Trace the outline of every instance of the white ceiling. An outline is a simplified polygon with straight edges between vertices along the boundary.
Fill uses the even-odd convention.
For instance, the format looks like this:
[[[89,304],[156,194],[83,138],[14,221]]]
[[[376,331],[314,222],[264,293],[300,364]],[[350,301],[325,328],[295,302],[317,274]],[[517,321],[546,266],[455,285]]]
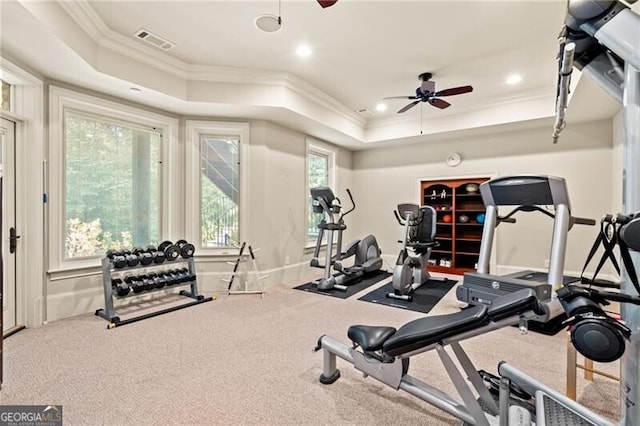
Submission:
[[[393,140],[418,140],[473,129],[533,122],[550,122],[555,100],[557,37],[564,19],[565,1],[367,1],[343,0],[324,10],[314,0],[282,1],[283,28],[277,33],[262,33],[253,24],[259,14],[278,14],[278,1],[68,1],[22,2],[7,0],[0,2],[1,54],[25,65],[43,76],[72,83],[181,114],[272,120],[307,133],[355,149],[386,144]],[[469,84],[474,87],[473,93],[446,98],[453,106],[443,111],[425,104],[402,114],[394,113],[409,101],[399,100],[387,101],[390,109],[382,114],[374,109],[384,96],[411,95],[419,85],[418,74],[433,71],[437,90]],[[580,100],[598,108],[578,108],[571,118],[577,121],[611,117],[619,107],[603,93],[593,89]],[[141,27],[173,42],[177,47],[165,53],[132,37]],[[314,50],[310,58],[298,58],[293,51],[303,42]],[[508,86],[504,80],[514,72],[523,76],[521,84]],[[128,89],[131,85],[142,88],[142,93],[133,96]],[[357,113],[364,108],[373,114]]]

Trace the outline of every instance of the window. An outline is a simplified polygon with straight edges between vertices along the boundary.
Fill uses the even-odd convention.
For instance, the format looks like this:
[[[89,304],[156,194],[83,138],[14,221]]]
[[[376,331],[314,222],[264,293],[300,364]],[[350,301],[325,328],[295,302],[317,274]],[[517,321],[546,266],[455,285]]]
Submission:
[[[175,223],[180,207],[170,201],[175,191],[173,179],[169,179],[173,166],[170,160],[176,156],[176,138],[178,123],[175,119],[115,102],[57,87],[50,86],[50,97],[48,181],[47,186],[50,272],[94,266],[98,265],[106,250],[130,248],[138,246],[156,245],[168,235],[174,235]]]
[[[160,229],[160,155],[161,133],[154,129],[137,128],[130,124],[107,118],[90,116],[71,110],[64,110],[64,184],[65,236],[64,259],[103,255],[106,250],[158,244]]]
[[[201,232],[201,246],[211,248],[223,248],[239,245],[239,138],[218,136],[202,135],[200,139],[200,188],[201,206],[200,210]]]
[[[192,172],[187,174],[186,211],[187,230],[192,241],[198,242],[200,252],[206,254],[220,254],[229,253],[230,248],[239,247],[243,239],[243,220],[245,216],[242,209],[246,195],[245,185],[247,180],[242,166],[249,139],[249,125],[245,123],[198,121],[189,120],[187,124],[187,149],[188,169]]]
[[[11,104],[12,104],[11,100],[11,96],[12,88],[11,84],[0,79],[0,109],[8,111],[12,111]]]
[[[334,183],[334,174],[335,152],[328,148],[330,147],[314,142],[307,144],[307,188],[306,192],[307,202],[307,237],[308,243],[314,243],[318,236],[319,232],[317,226],[319,222],[323,219],[323,213],[314,213],[312,207],[312,201],[310,193],[310,189],[316,187],[331,187],[335,192]]]

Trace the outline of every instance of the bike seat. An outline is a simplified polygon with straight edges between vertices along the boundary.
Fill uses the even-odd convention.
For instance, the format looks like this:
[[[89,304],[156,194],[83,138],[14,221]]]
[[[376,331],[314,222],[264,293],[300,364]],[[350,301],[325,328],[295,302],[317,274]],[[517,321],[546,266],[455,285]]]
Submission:
[[[350,340],[360,346],[365,351],[376,351],[381,349],[384,342],[396,332],[396,328],[385,326],[377,326],[355,325],[349,326],[348,333],[347,333]]]

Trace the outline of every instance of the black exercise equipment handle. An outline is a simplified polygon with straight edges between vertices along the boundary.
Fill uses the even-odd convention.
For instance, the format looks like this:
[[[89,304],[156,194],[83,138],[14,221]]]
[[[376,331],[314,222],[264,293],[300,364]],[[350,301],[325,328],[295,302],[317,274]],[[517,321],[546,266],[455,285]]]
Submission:
[[[356,206],[351,193],[349,189],[346,189],[346,191],[349,196],[352,206],[349,210],[345,212],[340,215],[340,219],[341,219],[348,214],[355,210]]]
[[[403,226],[406,224],[402,222],[402,218],[399,215],[397,211],[398,210],[394,210],[393,212],[396,219],[401,226]]]
[[[527,212],[531,212],[536,211],[542,213],[550,218],[555,219],[555,214],[548,211],[536,205],[523,205],[515,208],[506,215],[498,218],[498,222],[516,223],[515,219],[512,219],[511,216],[520,211]],[[574,224],[579,225],[595,226],[597,222],[593,219],[571,216],[570,220],[570,224],[569,228],[571,228]]]
[[[595,226],[597,222],[594,219],[577,217],[572,216],[571,219],[571,223],[573,224],[580,225]]]

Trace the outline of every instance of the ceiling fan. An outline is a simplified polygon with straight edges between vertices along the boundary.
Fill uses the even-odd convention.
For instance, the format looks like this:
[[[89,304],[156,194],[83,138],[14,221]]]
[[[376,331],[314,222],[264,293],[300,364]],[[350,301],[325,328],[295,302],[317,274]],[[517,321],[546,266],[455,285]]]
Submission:
[[[323,9],[331,6],[335,4],[339,0],[317,0],[317,1]]]
[[[472,92],[473,91],[473,87],[469,85],[446,89],[435,92],[435,82],[431,80],[432,76],[432,73],[426,72],[419,75],[419,79],[422,81],[421,86],[416,89],[415,95],[407,96],[396,96],[383,98],[384,100],[393,99],[408,99],[413,101],[396,112],[398,113],[402,113],[410,109],[421,102],[427,102],[433,106],[442,109],[448,108],[451,104],[444,100],[440,99],[440,97],[456,95]]]

